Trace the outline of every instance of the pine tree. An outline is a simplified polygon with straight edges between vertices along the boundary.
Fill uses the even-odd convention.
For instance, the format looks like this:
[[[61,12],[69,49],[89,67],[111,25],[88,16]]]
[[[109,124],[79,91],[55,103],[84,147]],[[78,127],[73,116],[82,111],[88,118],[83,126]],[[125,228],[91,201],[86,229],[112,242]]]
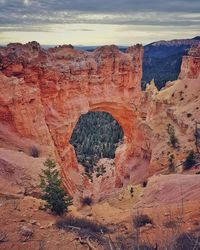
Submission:
[[[187,157],[186,158],[186,159],[183,164],[184,168],[184,170],[190,169],[192,167],[196,164],[195,155],[193,150],[191,151],[190,151]]]
[[[171,145],[175,148],[178,146],[178,140],[176,136],[175,137],[175,132],[174,127],[170,124],[168,124],[167,131],[168,132]]]
[[[174,156],[175,155],[171,154],[170,155],[168,159],[169,162],[168,169],[170,173],[173,172],[175,172]]]
[[[109,114],[105,112],[88,112],[87,114],[80,117],[78,122],[73,132],[71,137],[70,142],[74,147],[77,155],[78,162],[82,164],[87,170],[91,169],[92,170],[100,158],[106,157],[107,158],[115,158],[115,151],[118,146],[120,141],[122,141],[123,137],[123,131],[121,127],[115,119]]]
[[[72,199],[65,191],[61,186],[62,181],[61,180],[58,170],[56,168],[56,162],[50,159],[47,159],[44,163],[45,169],[42,170],[42,174],[40,176],[40,186],[43,192],[41,198],[47,202],[47,207],[51,209],[51,211],[58,215],[60,215],[64,214],[64,212],[68,210],[68,206],[72,205]]]

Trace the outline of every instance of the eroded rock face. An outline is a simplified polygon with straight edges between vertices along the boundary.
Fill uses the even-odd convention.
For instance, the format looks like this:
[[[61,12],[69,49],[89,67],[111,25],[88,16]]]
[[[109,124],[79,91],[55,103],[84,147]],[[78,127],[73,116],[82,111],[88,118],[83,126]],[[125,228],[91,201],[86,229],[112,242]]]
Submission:
[[[179,79],[196,79],[200,77],[200,43],[197,45],[193,46],[190,50],[188,54],[188,56],[184,56],[182,61],[181,72],[179,76]]]
[[[179,167],[186,158],[190,150],[196,151],[194,134],[196,125],[200,120],[200,74],[200,43],[198,46],[194,46],[190,51],[188,56],[182,58],[183,60],[179,79],[173,82],[169,82],[164,89],[158,92],[153,83],[153,81],[143,93],[141,109],[141,113],[148,132],[147,132],[151,147],[151,159],[149,167],[150,174],[158,172],[163,173],[167,173],[169,165],[170,154],[174,156],[174,166],[178,166],[176,168],[177,173],[182,170]],[[171,145],[169,135],[167,131],[168,124],[172,125],[175,131],[175,135],[178,140],[178,146],[176,149]]]
[[[115,160],[115,186],[119,187],[127,183],[136,184],[158,172],[166,172],[170,154],[174,155],[175,164],[179,165],[185,158],[189,150],[194,149],[194,130],[195,122],[200,121],[200,83],[200,45],[192,48],[188,56],[184,57],[180,75],[178,80],[168,84],[166,88],[158,92],[153,82],[148,87],[146,92],[141,93],[140,84],[142,72],[142,66],[143,48],[139,45],[129,48],[126,53],[120,52],[116,46],[105,46],[97,49],[93,52],[75,51],[72,46],[62,46],[45,51],[35,42],[24,45],[18,44],[11,44],[4,48],[0,48],[0,143],[1,147],[27,152],[30,147],[35,145],[40,149],[42,156],[51,155],[60,165],[64,185],[71,194],[77,193],[82,194],[85,187],[90,191],[91,184],[88,178],[82,176],[83,167],[78,164],[74,149],[69,143],[75,125],[81,115],[90,111],[102,111],[109,112],[118,122],[124,130],[124,143],[117,148]],[[167,130],[168,123],[173,126],[180,145],[178,150],[171,147]]]
[[[146,153],[142,150],[144,142],[144,135],[140,125],[140,110],[141,94],[140,83],[142,72],[142,64],[143,50],[142,46],[138,45],[128,48],[127,53],[121,53],[115,45],[101,47],[92,52],[75,51],[72,46],[61,46],[47,51],[42,49],[36,41],[25,45],[17,44],[11,44],[4,48],[0,48],[0,114],[2,127],[10,128],[8,129],[23,138],[30,139],[39,145],[46,153],[50,153],[54,156],[61,166],[61,170],[63,178],[63,183],[70,193],[74,193],[78,186],[86,182],[81,176],[73,147],[69,143],[70,138],[76,123],[81,115],[90,111],[105,111],[110,113],[117,120],[124,130],[125,138],[124,143],[116,153],[116,185],[119,186],[123,183],[124,176],[127,176],[126,163],[131,157],[144,158]]]

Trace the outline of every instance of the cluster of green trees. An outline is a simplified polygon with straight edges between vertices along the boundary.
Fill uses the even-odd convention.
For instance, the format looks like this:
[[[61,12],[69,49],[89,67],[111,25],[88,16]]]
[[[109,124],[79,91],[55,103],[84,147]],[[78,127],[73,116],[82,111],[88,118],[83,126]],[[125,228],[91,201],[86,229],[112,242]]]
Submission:
[[[115,151],[119,144],[123,138],[123,131],[121,127],[118,123],[109,113],[103,112],[89,112],[86,114],[81,116],[73,132],[70,142],[74,147],[75,149],[78,162],[82,164],[85,168],[87,173],[93,172],[93,168],[96,163],[102,158],[111,158],[111,159],[115,157]]]
[[[196,153],[193,149],[189,151],[188,155],[187,155],[185,160],[183,162],[183,170],[188,170],[196,165],[196,164],[199,165],[200,153],[200,149],[199,151],[200,145],[200,131],[199,126],[200,128],[200,123],[198,122],[195,123],[194,136],[194,141],[196,149]],[[169,142],[171,146],[175,149],[180,149],[179,141],[178,140],[175,134],[175,130],[173,126],[170,124],[167,125],[167,130],[169,137]],[[175,159],[173,154],[169,154],[169,158],[168,159],[169,163],[168,168],[169,172],[175,172],[176,168],[174,160]]]
[[[175,148],[177,148],[179,143],[177,137],[176,138],[174,127],[170,124],[168,124],[167,129],[168,135],[169,133],[170,144]]]

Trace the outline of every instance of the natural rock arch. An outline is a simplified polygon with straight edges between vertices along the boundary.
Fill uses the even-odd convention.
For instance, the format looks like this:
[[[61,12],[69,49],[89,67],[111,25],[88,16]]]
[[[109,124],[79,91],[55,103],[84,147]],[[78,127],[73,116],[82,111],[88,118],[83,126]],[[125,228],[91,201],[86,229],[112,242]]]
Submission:
[[[101,170],[106,172],[105,165],[103,170],[102,162],[106,164],[110,163],[110,166],[115,164],[111,160],[115,158],[115,152],[117,148],[123,143],[124,133],[122,128],[119,124],[110,113],[106,112],[96,111],[91,111],[87,113],[82,115],[81,115],[73,131],[72,135],[70,139],[70,144],[74,147],[76,154],[77,159],[80,164],[84,167],[83,170],[86,175],[93,181],[92,175],[96,173],[96,176],[103,176],[98,173]]]
[[[15,102],[11,105],[4,95],[2,98],[4,106],[3,113],[7,112],[7,117],[10,117],[10,126],[14,128],[18,134],[31,138],[38,142],[44,146],[54,149],[55,156],[61,167],[61,171],[63,179],[63,184],[72,195],[79,185],[83,185],[88,180],[83,180],[79,174],[78,165],[74,150],[69,141],[73,130],[80,116],[90,111],[104,111],[110,113],[118,122],[123,127],[125,138],[124,143],[117,151],[115,160],[117,176],[116,181],[116,186],[121,186],[128,170],[126,171],[127,163],[131,157],[136,157],[145,158],[144,145],[144,134],[141,128],[141,124],[140,120],[141,114],[140,108],[141,104],[141,89],[140,85],[142,73],[142,66],[143,48],[140,44],[127,49],[126,53],[122,53],[115,45],[101,47],[92,52],[75,51],[72,46],[62,46],[45,51],[35,42],[24,45],[18,44],[11,44],[4,48],[0,49],[1,69],[5,84],[3,87],[9,91],[16,91],[17,94]],[[15,86],[11,86],[7,84],[11,78],[15,82]]]

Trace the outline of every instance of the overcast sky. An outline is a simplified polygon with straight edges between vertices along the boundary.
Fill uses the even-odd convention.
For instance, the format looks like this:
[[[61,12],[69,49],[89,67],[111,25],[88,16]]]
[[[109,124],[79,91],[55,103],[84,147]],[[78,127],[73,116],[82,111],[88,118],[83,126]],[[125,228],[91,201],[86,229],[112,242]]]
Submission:
[[[129,45],[137,43],[141,43],[145,44],[157,40],[169,40],[175,38],[189,38],[200,35],[200,0],[0,0],[0,44],[6,44],[10,42],[20,42],[24,43],[30,41],[35,40],[42,44],[54,45],[59,44],[88,45],[101,45],[106,44]]]

